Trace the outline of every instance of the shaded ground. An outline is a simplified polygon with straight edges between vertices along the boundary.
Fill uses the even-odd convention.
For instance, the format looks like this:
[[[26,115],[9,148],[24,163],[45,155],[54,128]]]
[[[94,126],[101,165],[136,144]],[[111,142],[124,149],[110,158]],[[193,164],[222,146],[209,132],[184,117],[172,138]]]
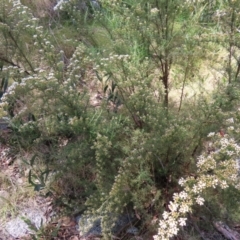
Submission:
[[[72,239],[77,240],[79,234],[76,227],[77,225],[73,218],[67,217],[60,217],[54,222],[54,212],[52,204],[52,200],[50,197],[46,198],[41,196],[38,192],[34,192],[31,186],[28,185],[27,173],[28,173],[27,169],[23,168],[18,160],[13,160],[9,155],[8,151],[9,151],[8,147],[1,144],[0,147],[0,206],[1,204],[0,213],[0,240],[32,239],[31,234],[34,235],[40,234],[46,231],[45,235],[48,235],[47,231],[49,231],[49,238],[45,239],[52,239],[51,235],[53,235],[53,230],[58,229],[58,233],[54,239]],[[41,228],[47,224],[48,223],[49,227],[45,229]]]

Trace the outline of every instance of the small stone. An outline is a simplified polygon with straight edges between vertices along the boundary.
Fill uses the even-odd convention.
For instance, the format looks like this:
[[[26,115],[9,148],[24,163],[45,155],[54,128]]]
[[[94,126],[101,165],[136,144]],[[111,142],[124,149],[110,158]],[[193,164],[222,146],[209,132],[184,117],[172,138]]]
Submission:
[[[4,190],[0,190],[0,204],[3,203],[3,202],[8,200],[9,198],[9,193],[8,192]]]
[[[22,184],[23,182],[22,178],[18,178],[17,181],[19,184]]]
[[[131,227],[127,229],[126,232],[127,233],[135,235],[137,235],[139,232],[138,228],[134,227]]]

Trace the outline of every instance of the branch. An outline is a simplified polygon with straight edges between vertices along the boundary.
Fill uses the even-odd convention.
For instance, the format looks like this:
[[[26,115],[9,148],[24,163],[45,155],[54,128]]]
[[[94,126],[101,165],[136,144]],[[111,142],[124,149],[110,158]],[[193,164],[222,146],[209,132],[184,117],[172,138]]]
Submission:
[[[239,240],[240,238],[240,234],[237,232],[231,229],[225,224],[221,222],[214,222],[213,224],[216,229],[226,238],[230,240]]]
[[[17,64],[10,60],[1,55],[1,52],[0,54],[0,60],[8,64],[10,64],[10,65],[18,68],[21,69],[21,67]],[[30,73],[26,70],[23,71],[28,75],[30,75]]]
[[[10,37],[19,51],[20,51],[21,54],[28,64],[32,72],[35,72],[34,68],[31,63],[26,56],[22,50],[19,46],[16,40],[12,34],[11,31],[8,31],[8,33]]]

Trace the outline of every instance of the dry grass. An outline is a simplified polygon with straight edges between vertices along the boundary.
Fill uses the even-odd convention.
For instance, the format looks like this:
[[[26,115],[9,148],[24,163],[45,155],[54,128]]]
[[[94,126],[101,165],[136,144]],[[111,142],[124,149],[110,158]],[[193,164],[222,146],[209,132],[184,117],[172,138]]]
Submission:
[[[22,0],[22,3],[27,6],[31,8],[36,16],[37,17],[43,17],[48,16],[53,12],[53,8],[55,5],[57,1],[55,0]]]
[[[221,48],[221,50],[216,52],[210,52],[206,58],[206,59],[202,61],[199,65],[198,69],[198,73],[193,76],[189,79],[188,78],[184,87],[183,96],[183,101],[193,101],[198,98],[201,94],[203,96],[208,97],[221,86],[224,82],[224,69],[223,62],[227,61],[228,55],[227,51]],[[175,84],[174,81],[171,85],[171,88],[169,94],[170,99],[177,105],[179,104],[181,96],[182,88],[183,84]],[[220,48],[220,46],[216,46],[216,50]],[[183,79],[183,75],[179,77]]]
[[[0,226],[6,221],[9,216],[14,216],[17,214],[19,203],[20,203],[32,197],[36,194],[33,189],[28,187],[27,177],[25,175],[24,168],[23,170],[19,161],[14,161],[10,159],[10,156],[8,156],[8,149],[6,146],[0,145],[0,165],[1,169],[0,174],[0,217],[1,215],[0,222]]]

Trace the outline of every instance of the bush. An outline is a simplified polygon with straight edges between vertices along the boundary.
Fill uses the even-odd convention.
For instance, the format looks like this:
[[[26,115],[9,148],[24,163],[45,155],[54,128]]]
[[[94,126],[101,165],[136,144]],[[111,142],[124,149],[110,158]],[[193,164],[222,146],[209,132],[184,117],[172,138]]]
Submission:
[[[92,12],[91,18],[84,18],[75,10],[71,12],[68,4],[61,14],[69,13],[68,20],[63,18],[50,29],[46,25],[40,26],[40,20],[34,17],[30,9],[20,3],[6,2],[0,13],[1,29],[0,50],[5,46],[8,52],[0,51],[0,58],[4,63],[0,77],[8,76],[12,84],[3,96],[1,106],[10,119],[11,132],[9,143],[15,148],[27,150],[37,156],[28,160],[30,168],[29,181],[39,190],[45,187],[47,192],[52,194],[59,203],[72,211],[80,211],[87,209],[84,214],[101,215],[104,239],[109,239],[111,235],[112,215],[117,216],[128,208],[140,219],[141,230],[152,229],[156,235],[157,224],[154,220],[163,212],[164,221],[160,220],[160,229],[155,237],[157,239],[167,238],[177,234],[179,225],[185,225],[187,212],[191,213],[195,202],[200,205],[212,195],[210,187],[218,187],[215,199],[218,204],[232,195],[231,189],[221,194],[220,188],[224,188],[228,185],[229,166],[235,171],[233,158],[226,152],[221,152],[222,140],[229,141],[228,151],[233,151],[234,158],[238,155],[237,144],[228,135],[221,140],[217,135],[230,126],[225,121],[232,114],[236,122],[240,118],[233,112],[239,103],[239,94],[237,82],[222,86],[210,95],[200,94],[190,99],[184,98],[185,86],[193,79],[197,81],[203,77],[198,69],[206,60],[203,49],[211,49],[213,45],[205,43],[205,37],[199,38],[198,28],[203,23],[199,20],[204,9],[199,5],[198,11],[194,12],[189,2],[173,1],[130,1],[113,4],[109,1],[102,1],[103,10]],[[83,33],[71,33],[68,28],[76,30],[75,21],[85,23]],[[215,132],[216,141],[210,146],[203,147],[209,143],[206,137],[209,132]],[[171,86],[181,86],[179,96],[171,97]],[[209,180],[200,190],[199,195],[191,188]],[[33,178],[40,178],[40,186],[34,184]],[[67,40],[59,39],[62,32],[67,36]],[[95,40],[100,31],[102,39]],[[173,228],[171,224],[172,217],[176,223]],[[185,206],[185,210],[176,213],[179,209]],[[194,214],[201,214],[197,207]],[[168,233],[166,226],[173,231]],[[235,136],[239,132],[230,132]],[[215,166],[208,166],[207,161]],[[21,32],[26,24],[26,30]]]

